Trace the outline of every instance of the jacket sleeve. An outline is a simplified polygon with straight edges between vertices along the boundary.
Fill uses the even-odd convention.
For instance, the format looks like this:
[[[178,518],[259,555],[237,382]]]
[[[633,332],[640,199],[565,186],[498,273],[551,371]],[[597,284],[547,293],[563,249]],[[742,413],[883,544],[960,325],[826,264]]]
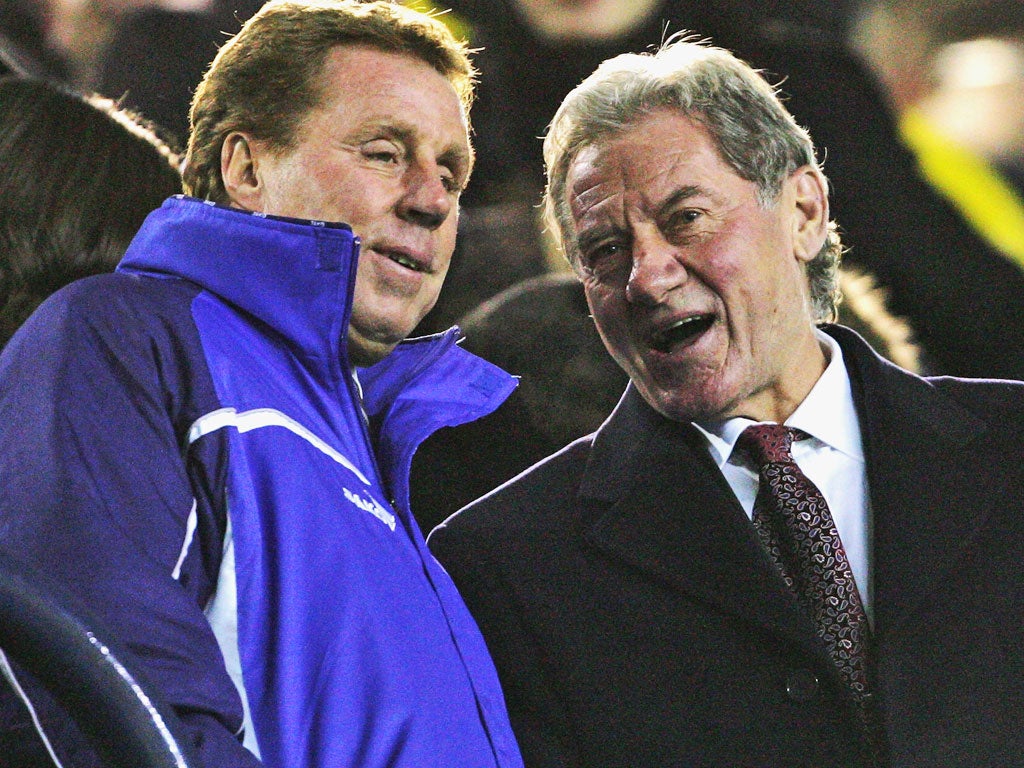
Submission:
[[[135,666],[180,717],[201,765],[212,768],[260,765],[241,745],[242,705],[203,610],[215,590],[225,518],[217,463],[185,452],[184,437],[210,384],[185,307],[178,320],[140,291],[138,278],[109,274],[71,286],[47,300],[0,354],[0,547],[63,585],[116,635]]]

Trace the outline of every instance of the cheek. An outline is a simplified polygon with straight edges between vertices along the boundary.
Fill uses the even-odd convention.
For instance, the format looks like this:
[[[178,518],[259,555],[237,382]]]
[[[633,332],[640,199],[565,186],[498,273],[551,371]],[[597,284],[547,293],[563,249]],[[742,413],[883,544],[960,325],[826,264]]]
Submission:
[[[709,288],[720,297],[732,323],[752,322],[776,312],[782,299],[779,287],[790,278],[770,252],[752,250],[742,242],[736,240],[731,247],[720,247],[706,254],[708,267],[705,274]]]
[[[444,256],[444,268],[446,272],[457,242],[458,226],[458,215],[453,212],[441,226],[438,235],[438,251]]]
[[[583,283],[585,296],[590,314],[594,321],[600,324],[606,312],[608,301],[607,291],[602,289],[601,287],[591,280],[584,279]]]
[[[322,204],[329,204],[337,209],[339,201],[359,201],[361,197],[346,177],[333,171],[327,167],[319,166],[314,168],[304,170],[304,182],[310,196],[316,199]]]
[[[367,216],[366,211],[372,204],[374,186],[361,182],[344,164],[328,161],[319,155],[296,165],[293,181],[297,196],[304,199],[310,208],[315,208],[319,215],[312,218],[323,218],[330,220],[343,221],[353,226]]]
[[[585,287],[590,314],[600,336],[617,358],[620,353],[625,354],[631,346],[629,328],[630,321],[625,301],[618,298],[618,294],[607,289]]]

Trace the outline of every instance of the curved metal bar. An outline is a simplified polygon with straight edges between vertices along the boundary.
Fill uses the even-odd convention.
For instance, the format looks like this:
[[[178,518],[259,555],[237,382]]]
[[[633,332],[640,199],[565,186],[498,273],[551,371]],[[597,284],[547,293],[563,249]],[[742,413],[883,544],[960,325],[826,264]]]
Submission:
[[[174,734],[182,729],[172,710],[154,699],[139,676],[128,668],[125,653],[118,647],[111,632],[59,587],[14,560],[10,555],[0,552],[0,648],[38,679],[66,709],[104,761],[110,768],[194,768],[197,764]]]

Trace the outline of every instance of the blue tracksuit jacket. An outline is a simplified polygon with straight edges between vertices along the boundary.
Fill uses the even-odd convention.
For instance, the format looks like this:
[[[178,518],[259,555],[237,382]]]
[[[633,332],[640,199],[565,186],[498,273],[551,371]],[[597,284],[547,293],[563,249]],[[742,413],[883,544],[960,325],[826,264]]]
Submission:
[[[403,343],[384,361],[353,376],[344,351],[359,242],[345,226],[262,217],[177,196],[148,218],[115,274],[83,280],[50,297],[0,355],[0,545],[57,577],[117,631],[147,678],[178,711],[206,768],[256,764],[253,752],[274,768],[521,766],[497,679],[480,634],[447,575],[430,554],[408,507],[408,473],[414,449],[431,431],[490,413],[513,390],[513,378],[455,345],[457,331]],[[41,695],[32,704],[45,722],[53,719]],[[55,750],[74,750],[58,733]]]

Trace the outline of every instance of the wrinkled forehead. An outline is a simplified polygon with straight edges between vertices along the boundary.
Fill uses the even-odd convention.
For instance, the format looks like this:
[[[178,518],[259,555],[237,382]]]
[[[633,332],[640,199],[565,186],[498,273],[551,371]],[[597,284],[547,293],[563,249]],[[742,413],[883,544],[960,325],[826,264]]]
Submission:
[[[681,187],[712,187],[737,174],[724,160],[710,133],[704,125],[680,113],[671,111],[657,111],[613,133],[607,134],[579,149],[567,167],[565,193],[575,219],[594,206],[617,197],[628,197],[631,203],[642,207],[655,204]]]

